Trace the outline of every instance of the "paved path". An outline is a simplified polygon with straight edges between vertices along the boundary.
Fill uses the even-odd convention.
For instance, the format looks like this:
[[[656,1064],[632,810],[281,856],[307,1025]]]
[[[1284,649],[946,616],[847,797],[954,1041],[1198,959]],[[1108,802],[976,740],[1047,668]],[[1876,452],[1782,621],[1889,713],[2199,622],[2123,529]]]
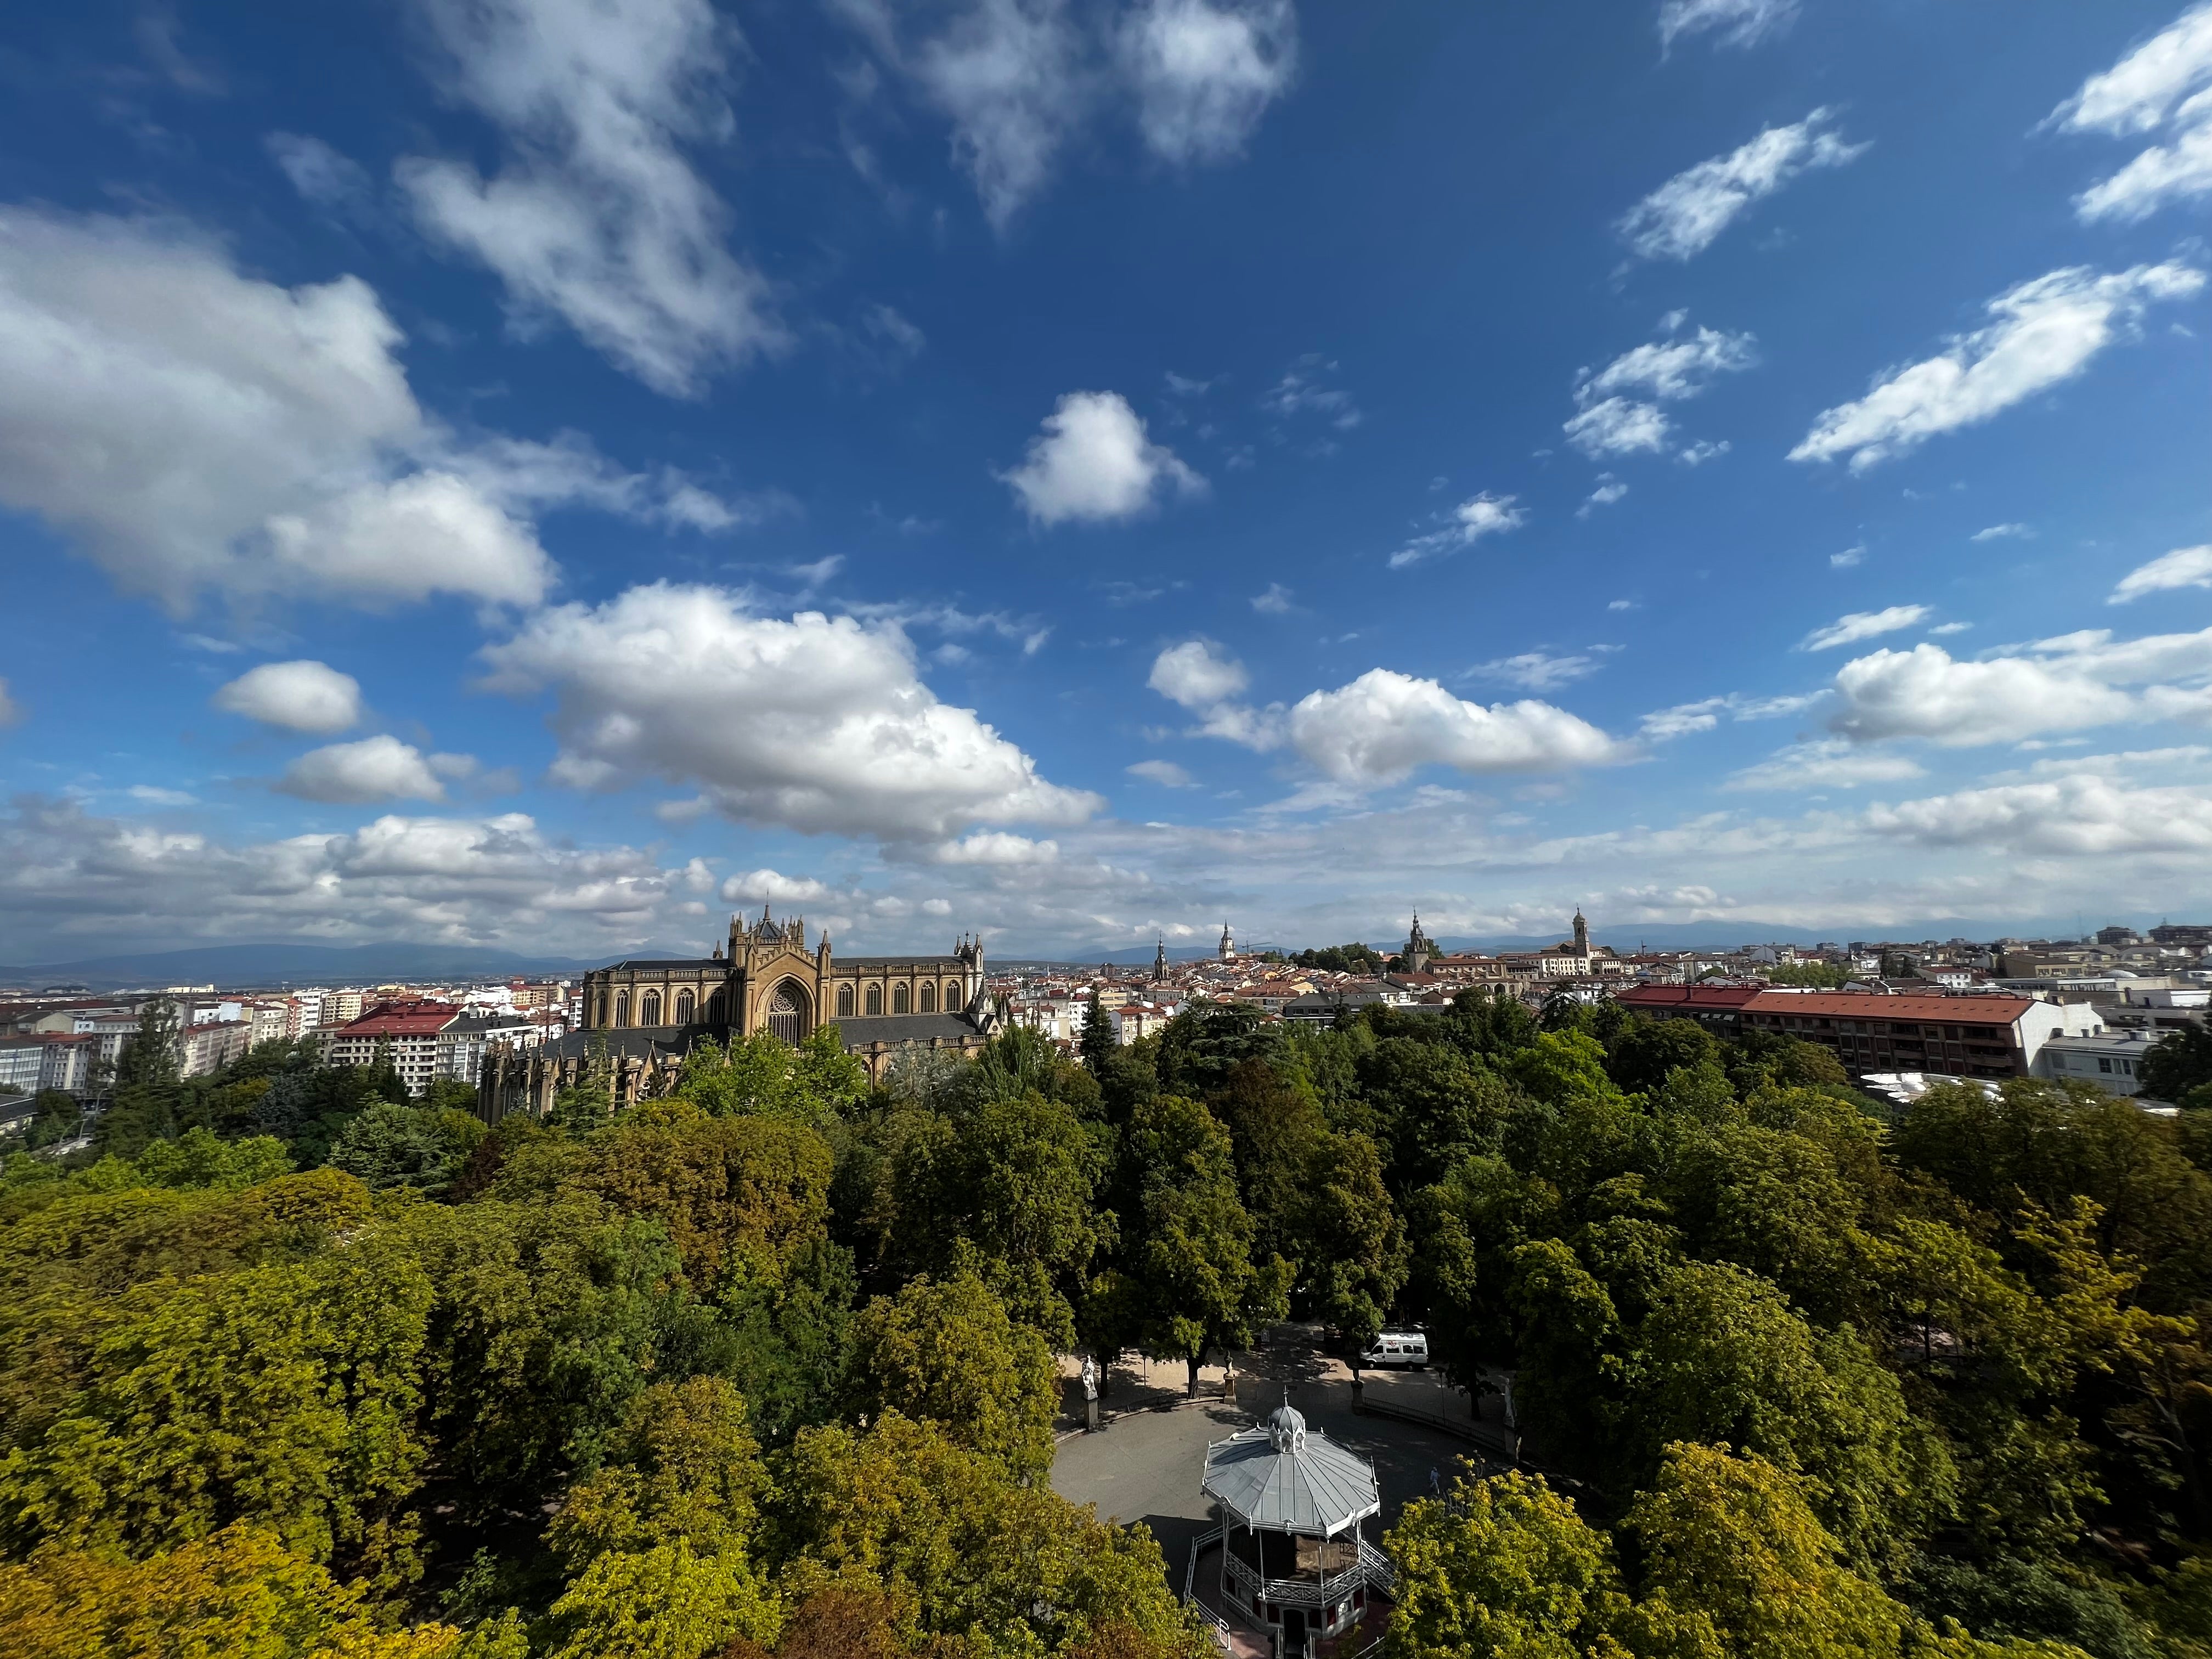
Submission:
[[[1097,1434],[1077,1435],[1060,1443],[1053,1472],[1053,1487],[1073,1502],[1096,1504],[1102,1517],[1126,1523],[1142,1522],[1162,1546],[1174,1588],[1181,1590],[1190,1540],[1209,1523],[1210,1502],[1200,1492],[1206,1446],[1253,1424],[1287,1396],[1316,1429],[1375,1465],[1383,1504],[1380,1524],[1369,1522],[1369,1537],[1378,1539],[1408,1499],[1428,1493],[1431,1468],[1449,1484],[1462,1457],[1480,1457],[1474,1446],[1420,1425],[1352,1413],[1350,1385],[1340,1367],[1291,1340],[1281,1346],[1238,1358],[1240,1407],[1222,1402],[1215,1382],[1210,1398],[1174,1409],[1127,1409]],[[1119,1389],[1107,1403],[1135,1403],[1139,1394]],[[1142,1398],[1172,1399],[1164,1390]]]

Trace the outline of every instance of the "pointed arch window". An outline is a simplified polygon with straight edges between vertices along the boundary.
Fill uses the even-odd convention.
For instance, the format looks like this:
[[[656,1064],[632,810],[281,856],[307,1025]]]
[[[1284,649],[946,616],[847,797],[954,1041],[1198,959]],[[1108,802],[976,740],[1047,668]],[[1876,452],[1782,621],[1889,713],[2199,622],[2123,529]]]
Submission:
[[[945,1010],[949,1012],[958,1011],[963,1006],[960,988],[957,981],[947,981],[944,988]]]
[[[909,993],[908,986],[902,983],[894,987],[892,993],[892,1012],[896,1015],[904,1015],[909,1012]]]
[[[854,990],[851,984],[844,984],[838,987],[836,1000],[837,1015],[842,1018],[851,1018],[854,1011]]]
[[[626,989],[615,994],[613,1024],[618,1028],[627,1027],[629,1023],[629,994]]]
[[[676,994],[674,1023],[679,1025],[689,1025],[694,1022],[696,1003],[694,993],[689,989],[684,989]]]
[[[803,1037],[804,1008],[787,983],[778,987],[769,1001],[767,1012],[768,1029],[780,1041],[794,1048]]]
[[[872,984],[866,988],[865,997],[866,1012],[870,1017],[878,1017],[883,1013],[883,993],[881,986]]]
[[[934,1013],[937,1010],[937,992],[935,983],[925,983],[920,989],[920,1004],[919,1012],[924,1013]]]
[[[648,1027],[656,1027],[661,1024],[662,1000],[661,994],[657,990],[648,990],[641,994],[640,1000],[640,1025]]]

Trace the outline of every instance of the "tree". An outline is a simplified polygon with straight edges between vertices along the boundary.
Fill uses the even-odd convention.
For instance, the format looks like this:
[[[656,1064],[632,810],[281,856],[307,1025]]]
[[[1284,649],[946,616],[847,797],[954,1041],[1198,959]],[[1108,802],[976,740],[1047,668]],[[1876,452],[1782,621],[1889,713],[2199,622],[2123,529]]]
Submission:
[[[1381,1154],[1372,1140],[1363,1135],[1322,1133],[1311,1142],[1296,1187],[1295,1237],[1299,1289],[1313,1314],[1363,1348],[1379,1333],[1407,1273],[1407,1246],[1384,1182]]]
[[[939,1282],[920,1276],[893,1297],[877,1298],[862,1309],[854,1323],[848,1390],[850,1407],[872,1421],[889,1410],[935,1426],[954,1443],[993,1459],[1015,1475],[1040,1476],[1049,1468],[1060,1391],[1056,1367],[1041,1336],[1012,1320],[1003,1302],[971,1271]]]
[[[81,1130],[82,1109],[75,1097],[62,1090],[43,1090],[35,1097],[36,1115],[26,1136],[26,1145],[32,1149],[42,1148],[74,1137]]]
[[[1455,1480],[1449,1502],[1423,1498],[1408,1504],[1385,1540],[1398,1572],[1396,1604],[1386,1636],[1385,1659],[1628,1659],[1612,1632],[1620,1625],[1628,1602],[1607,1536],[1584,1522],[1571,1502],[1553,1491],[1542,1478],[1515,1471],[1489,1480]]]
[[[445,1109],[401,1105],[379,1099],[349,1122],[331,1148],[328,1164],[356,1176],[373,1189],[404,1188],[430,1194],[444,1192],[487,1133],[482,1121],[471,1114]]]
[[[119,1051],[108,1105],[94,1127],[94,1147],[100,1153],[131,1157],[152,1140],[172,1138],[179,1129],[178,1115],[186,1097],[181,1076],[184,1056],[182,1030],[176,1003],[159,997],[141,1006],[137,1029],[125,1037]]]
[[[1118,1044],[1111,1018],[1103,1006],[1100,994],[1094,988],[1089,1000],[1079,1042],[1079,1053],[1083,1063],[1095,1078],[1101,1076],[1113,1050]]]
[[[1238,1195],[1228,1135],[1204,1106],[1184,1097],[1164,1095],[1139,1107],[1125,1132],[1122,1188],[1132,1195],[1125,1270],[1138,1286],[1146,1312],[1144,1340],[1151,1352],[1184,1358],[1194,1396],[1205,1351],[1249,1345],[1254,1324],[1286,1313],[1291,1267],[1279,1255],[1255,1262],[1253,1224]]]
[[[2137,1081],[2143,1095],[2158,1100],[2195,1106],[2199,1103],[2189,1098],[2194,1092],[2212,1085],[2212,1025],[2198,1024],[2182,1026],[2168,1032],[2149,1048],[2136,1063]]]

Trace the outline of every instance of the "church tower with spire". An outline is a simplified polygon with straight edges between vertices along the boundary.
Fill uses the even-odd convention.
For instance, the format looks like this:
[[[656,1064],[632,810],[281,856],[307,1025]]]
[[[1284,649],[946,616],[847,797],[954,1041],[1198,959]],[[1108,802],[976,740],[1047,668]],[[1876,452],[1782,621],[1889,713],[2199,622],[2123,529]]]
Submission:
[[[1578,906],[1573,919],[1573,933],[1574,954],[1587,959],[1591,954],[1587,921]]]
[[[1406,972],[1417,974],[1425,972],[1429,962],[1435,954],[1433,943],[1423,931],[1416,911],[1413,915],[1410,934],[1401,954]]]
[[[1224,929],[1219,943],[1218,955],[1220,961],[1225,963],[1232,961],[1236,954],[1234,943],[1229,923],[1224,920]]]
[[[1152,975],[1152,983],[1158,984],[1165,982],[1169,973],[1169,964],[1163,936],[1159,936]]]

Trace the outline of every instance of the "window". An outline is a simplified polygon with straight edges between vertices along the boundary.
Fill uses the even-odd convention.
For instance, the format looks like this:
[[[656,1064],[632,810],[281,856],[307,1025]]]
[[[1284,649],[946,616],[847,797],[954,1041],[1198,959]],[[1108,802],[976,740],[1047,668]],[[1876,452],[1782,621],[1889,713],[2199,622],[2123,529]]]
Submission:
[[[2100,1057],[2098,1061],[2099,1069],[2100,1073],[2110,1073],[2112,1068],[2111,1059]]]
[[[854,986],[844,983],[838,988],[836,1001],[837,1014],[842,1018],[851,1018],[854,1011]]]
[[[679,1025],[687,1025],[693,1023],[696,1005],[694,993],[688,988],[678,993],[675,1001],[674,1023]]]
[[[866,1012],[870,1017],[878,1017],[883,1013],[883,993],[881,986],[872,984],[866,989]]]
[[[629,994],[625,990],[617,993],[615,999],[615,1012],[613,1024],[617,1027],[627,1027],[629,1022]]]
[[[934,1013],[937,1010],[937,993],[934,982],[922,985],[919,992],[920,1000],[919,1012],[924,1013]]]
[[[909,989],[904,983],[893,987],[892,996],[892,1011],[895,1015],[903,1015],[909,1012]]]
[[[777,1039],[788,1045],[796,1047],[803,1034],[803,1010],[800,1003],[787,984],[779,986],[769,1003],[767,1015],[768,1028]]]
[[[944,1005],[946,1012],[955,1012],[963,1006],[960,987],[957,981],[947,981],[944,989]]]
[[[662,1006],[661,994],[657,990],[649,990],[642,994],[640,1001],[640,1024],[650,1027],[659,1025]]]

